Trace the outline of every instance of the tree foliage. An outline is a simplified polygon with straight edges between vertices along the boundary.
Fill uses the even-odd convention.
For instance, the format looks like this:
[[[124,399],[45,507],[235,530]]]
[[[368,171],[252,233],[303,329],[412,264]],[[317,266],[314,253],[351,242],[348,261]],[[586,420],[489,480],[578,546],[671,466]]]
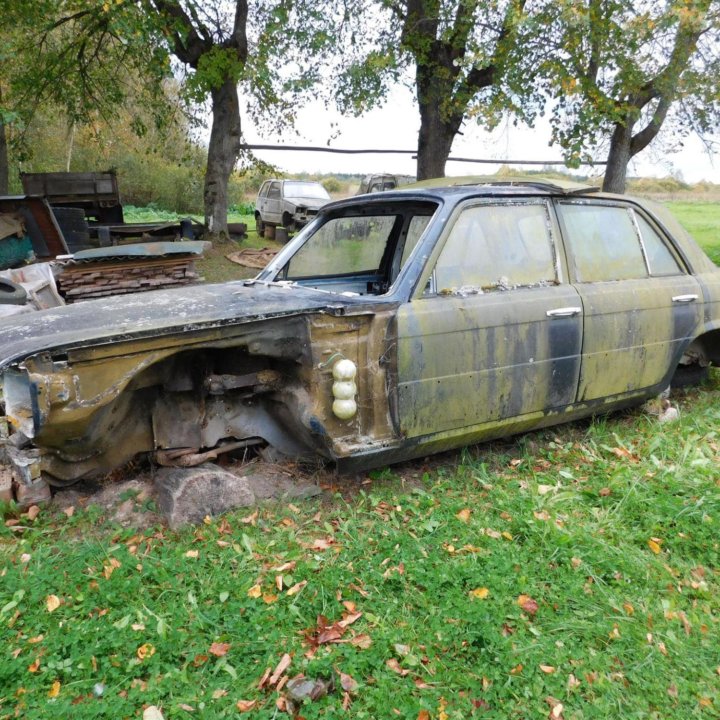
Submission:
[[[204,193],[206,225],[213,235],[226,231],[228,199],[227,186],[241,149],[241,114],[238,86],[244,87],[252,101],[250,111],[256,119],[273,110],[279,123],[292,123],[296,102],[306,96],[319,76],[314,56],[330,44],[331,34],[322,29],[334,14],[308,0],[237,0],[223,4],[189,0],[40,0],[14,47],[27,58],[14,85],[15,105],[25,107],[48,101],[63,108],[72,122],[85,122],[97,111],[107,118],[115,116],[131,94],[145,93],[147,106],[154,109],[152,116],[159,125],[165,120],[164,83],[174,72],[182,81],[181,98],[210,131]],[[132,121],[141,134],[146,128],[140,115]]]
[[[604,190],[624,192],[628,161],[651,143],[662,130],[665,136],[680,140],[694,130],[703,136],[716,127],[720,118],[720,4],[715,0],[674,0],[652,1],[622,0],[562,0],[546,3],[538,10],[523,42],[540,48],[541,52],[531,54],[536,63],[539,85],[552,100],[553,139],[564,149],[569,164],[575,165],[602,146],[609,149]],[[527,56],[514,58],[520,67],[526,67]]]
[[[366,28],[374,17],[375,35],[350,30],[350,44],[355,50],[345,68],[338,96],[340,106],[357,114],[373,104],[384,101],[390,84],[412,72],[420,116],[418,143],[418,179],[442,176],[453,141],[464,121],[473,117],[489,125],[494,124],[502,111],[507,110],[522,113],[526,94],[514,97],[504,91],[503,81],[509,55],[516,42],[518,29],[525,20],[525,0],[377,0],[364,6],[355,6],[354,12],[364,19],[357,25]]]

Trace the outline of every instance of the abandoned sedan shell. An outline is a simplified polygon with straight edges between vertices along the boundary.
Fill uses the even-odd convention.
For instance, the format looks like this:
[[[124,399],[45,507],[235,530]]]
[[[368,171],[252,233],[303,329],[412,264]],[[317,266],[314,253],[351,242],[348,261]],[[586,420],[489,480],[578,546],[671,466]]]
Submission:
[[[340,470],[363,469],[639,403],[667,387],[671,380],[700,376],[707,365],[720,359],[720,272],[665,211],[647,202],[534,180],[506,183],[470,179],[454,186],[415,187],[328,204],[253,281],[201,286],[84,303],[0,321],[0,365],[5,411],[11,434],[5,448],[17,483],[66,483],[109,471],[141,453],[153,454],[161,464],[189,464],[219,453],[253,446],[293,458],[317,457],[336,462]]]

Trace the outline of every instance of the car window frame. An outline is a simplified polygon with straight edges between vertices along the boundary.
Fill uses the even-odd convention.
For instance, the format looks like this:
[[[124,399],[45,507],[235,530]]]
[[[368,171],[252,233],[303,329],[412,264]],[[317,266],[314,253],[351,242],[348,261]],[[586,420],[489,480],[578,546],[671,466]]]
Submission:
[[[675,244],[652,217],[640,207],[633,203],[604,198],[581,198],[563,197],[556,198],[554,203],[556,210],[557,219],[565,252],[570,281],[574,284],[628,282],[640,280],[648,280],[653,278],[674,277],[690,274],[684,259],[677,249]],[[561,210],[562,205],[575,205],[597,207],[608,207],[625,211],[629,216],[641,253],[646,273],[644,276],[619,279],[598,279],[584,280],[578,279],[576,260],[570,240],[570,235]],[[675,274],[652,274],[647,250],[637,218],[638,213],[647,222],[656,233],[677,264],[679,272]]]
[[[438,293],[437,288],[435,270],[439,258],[450,237],[452,230],[463,212],[478,206],[496,205],[497,206],[540,205],[544,206],[550,230],[549,236],[553,258],[553,266],[556,274],[554,286],[568,284],[568,269],[557,216],[550,196],[537,195],[516,197],[498,196],[469,198],[459,203],[453,209],[442,230],[432,251],[428,257],[423,272],[418,276],[418,281],[411,294],[409,300],[439,298],[446,297]],[[534,285],[522,285],[503,292],[533,289]]]

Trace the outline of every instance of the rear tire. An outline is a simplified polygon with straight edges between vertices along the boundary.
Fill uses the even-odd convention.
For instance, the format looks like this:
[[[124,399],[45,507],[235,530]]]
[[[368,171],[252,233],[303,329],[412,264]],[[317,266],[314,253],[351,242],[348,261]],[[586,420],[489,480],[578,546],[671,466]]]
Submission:
[[[23,287],[5,278],[0,278],[0,304],[23,305],[27,299],[27,292]]]
[[[672,388],[681,388],[699,385],[705,382],[709,376],[709,367],[700,365],[696,363],[688,365],[678,365],[672,378],[670,383]]]
[[[261,219],[260,215],[255,215],[256,230],[258,237],[265,237],[265,225]]]

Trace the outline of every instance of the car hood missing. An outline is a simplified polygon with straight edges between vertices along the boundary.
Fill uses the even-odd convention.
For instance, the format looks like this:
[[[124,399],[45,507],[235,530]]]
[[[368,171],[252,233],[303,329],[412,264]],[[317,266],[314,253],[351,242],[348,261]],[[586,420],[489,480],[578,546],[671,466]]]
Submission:
[[[290,287],[259,283],[248,285],[239,282],[211,285],[204,285],[95,300],[0,320],[0,369],[42,351],[57,352],[72,348],[110,344],[123,341],[247,323],[253,321],[327,310],[352,303],[352,299],[333,296],[332,300],[326,295],[297,286]]]

